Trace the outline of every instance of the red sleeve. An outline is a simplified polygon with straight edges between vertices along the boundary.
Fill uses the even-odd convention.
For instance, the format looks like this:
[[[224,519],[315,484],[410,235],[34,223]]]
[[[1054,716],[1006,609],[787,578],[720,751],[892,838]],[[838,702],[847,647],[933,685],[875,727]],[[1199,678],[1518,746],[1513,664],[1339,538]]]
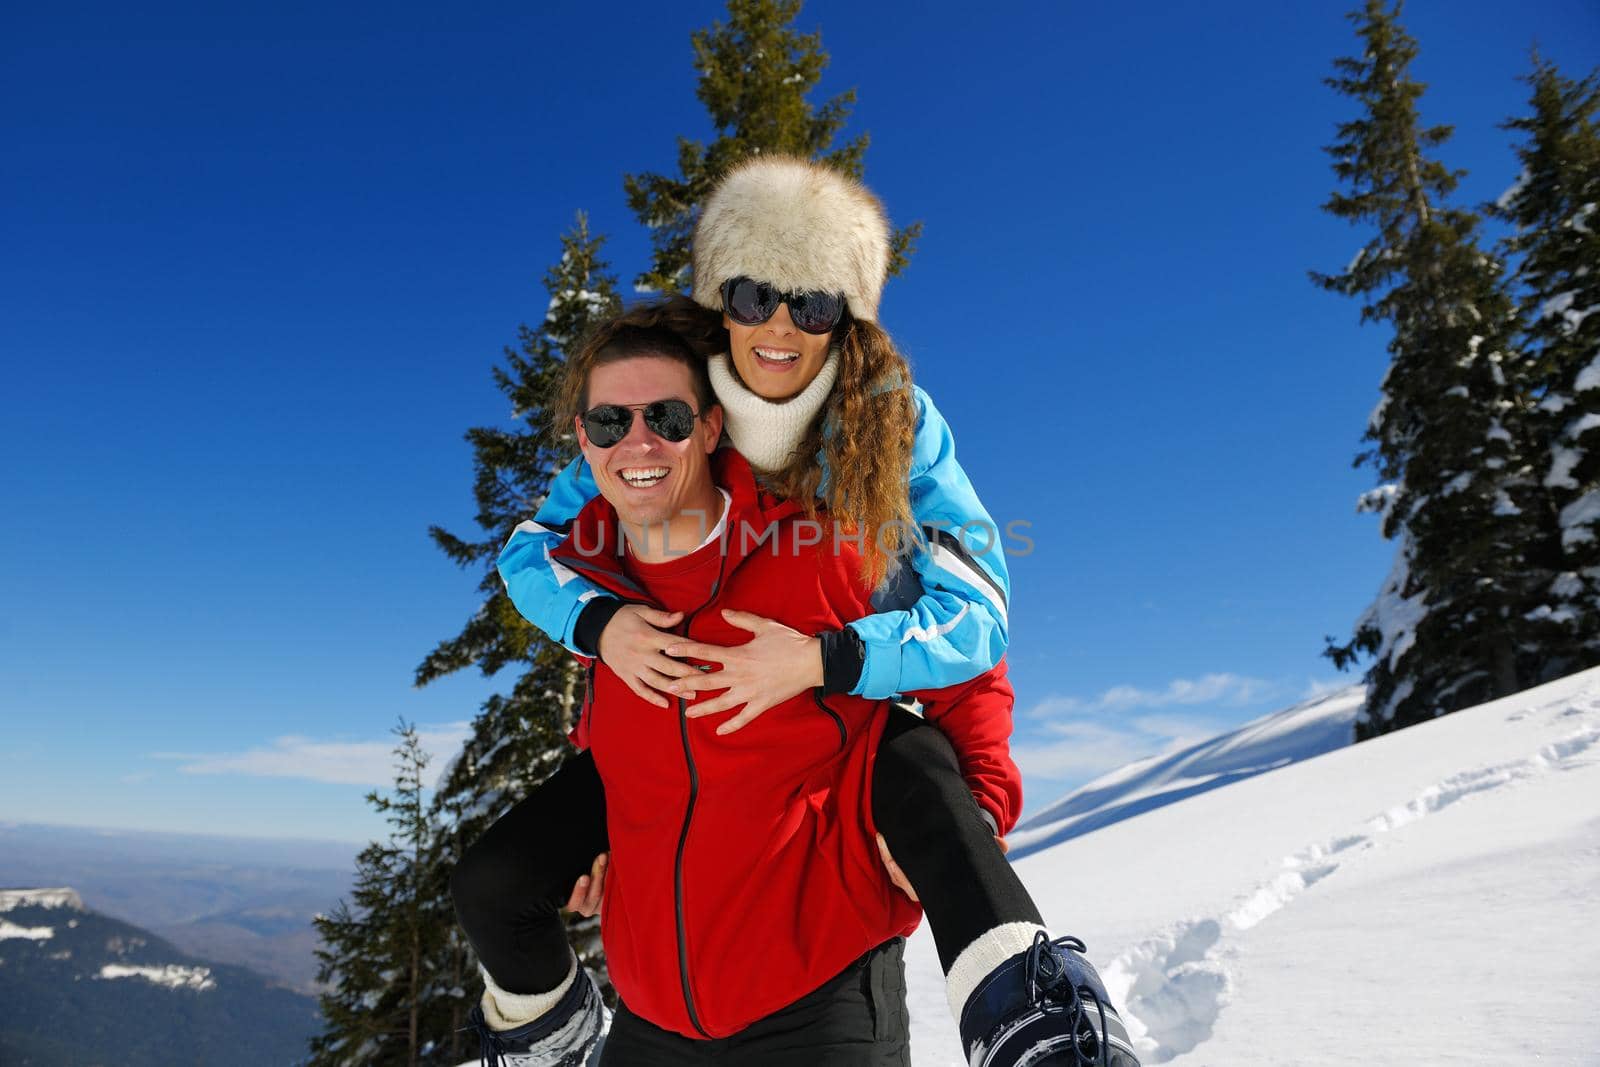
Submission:
[[[1007,677],[1008,666],[1004,658],[992,669],[967,682],[949,687],[907,693],[922,703],[924,717],[945,734],[957,754],[961,771],[977,801],[995,820],[1002,836],[1015,827],[1023,802],[1021,775],[1010,754],[1009,741],[1012,731],[1013,689]]]

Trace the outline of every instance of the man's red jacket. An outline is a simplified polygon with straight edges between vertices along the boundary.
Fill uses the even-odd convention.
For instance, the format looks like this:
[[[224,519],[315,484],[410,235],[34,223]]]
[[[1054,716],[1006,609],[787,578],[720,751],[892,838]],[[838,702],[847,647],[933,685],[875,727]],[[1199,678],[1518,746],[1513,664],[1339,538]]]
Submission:
[[[891,884],[877,851],[871,804],[872,769],[887,716],[887,702],[809,691],[775,706],[738,732],[718,737],[714,728],[735,713],[688,719],[688,697],[663,710],[638,698],[607,666],[591,662],[584,709],[573,740],[591,750],[605,787],[611,857],[602,912],[602,932],[611,980],[630,1011],[657,1025],[693,1038],[725,1037],[813,991],[869,949],[916,928],[921,910]],[[586,506],[551,559],[625,600],[687,614],[679,630],[694,640],[732,647],[753,636],[722,619],[724,608],[760,614],[811,635],[834,629],[874,611],[850,540],[835,543],[825,515],[808,522],[799,506],[760,491],[745,459],[725,448],[712,457],[713,478],[731,497],[721,539],[666,564],[642,564],[625,552],[615,510],[601,497]],[[951,740],[973,793],[1004,833],[1014,825],[1021,803],[1020,776],[1008,753],[1013,694],[1002,664],[964,685],[911,694]]]

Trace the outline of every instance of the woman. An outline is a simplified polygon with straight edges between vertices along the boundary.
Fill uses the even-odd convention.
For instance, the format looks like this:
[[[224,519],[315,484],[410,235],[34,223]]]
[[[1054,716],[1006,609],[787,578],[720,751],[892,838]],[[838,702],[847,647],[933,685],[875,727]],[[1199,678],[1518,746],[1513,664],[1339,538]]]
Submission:
[[[525,615],[580,654],[595,655],[640,699],[659,706],[712,689],[725,693],[696,703],[688,718],[744,709],[716,729],[724,736],[807,690],[873,699],[967,683],[995,669],[993,687],[1003,686],[1006,575],[990,521],[954,457],[949,431],[875,320],[889,253],[887,225],[877,201],[863,187],[824,167],[789,159],[761,159],[733,171],[709,198],[694,238],[695,301],[722,314],[727,355],[712,356],[708,366],[731,438],[770,490],[814,513],[820,500],[863,535],[860,567],[876,612],[815,636],[748,613],[727,613],[726,622],[754,635],[738,646],[691,641],[674,632],[683,614],[623,603],[549,555],[594,487],[581,461],[562,474],[536,519],[519,527],[499,559],[511,598]],[[929,915],[965,1047],[975,1063],[1010,1063],[1044,1049],[1092,1050],[1105,1060],[1124,1051],[1125,1034],[1075,941],[1051,941],[1033,904],[990,835],[1010,829],[1021,803],[1014,765],[972,758],[1009,734],[1009,698],[998,715],[950,716],[951,738],[901,710],[878,742],[871,811]],[[485,1009],[502,1036],[522,1028],[546,1041],[553,1023],[548,996],[577,987],[572,965],[559,975],[519,973],[513,960],[487,965]],[[475,946],[520,922],[516,907],[494,918],[460,900],[493,898],[485,879],[457,876],[458,908]],[[478,856],[537,846],[490,832]],[[916,541],[913,523],[932,528],[925,546]],[[720,671],[702,672],[684,659],[720,664]],[[1094,1011],[1081,1011],[1080,992],[1092,995]]]

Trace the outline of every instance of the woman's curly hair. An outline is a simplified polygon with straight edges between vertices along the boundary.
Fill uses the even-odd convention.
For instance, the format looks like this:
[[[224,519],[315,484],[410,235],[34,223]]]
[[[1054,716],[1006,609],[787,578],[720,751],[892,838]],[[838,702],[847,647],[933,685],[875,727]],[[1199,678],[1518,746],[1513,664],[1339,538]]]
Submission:
[[[832,518],[862,537],[862,578],[875,587],[919,541],[909,501],[910,470],[917,417],[909,367],[885,331],[872,322],[846,318],[835,331],[834,345],[840,364],[838,377],[822,409],[786,466],[764,476],[764,482],[777,494],[801,502],[812,517],[820,495]],[[823,470],[815,458],[823,455],[828,475],[823,485]]]
[[[802,505],[808,517],[815,518],[820,503],[852,536],[861,535],[862,578],[876,587],[920,541],[909,502],[909,479],[917,418],[910,368],[885,331],[875,324],[846,316],[833,333],[832,344],[840,363],[836,384],[785,467],[759,476],[766,489]],[[662,330],[675,334],[702,360],[730,351],[730,339],[720,314],[679,295],[662,301],[637,305],[594,330],[569,359],[556,410],[557,425],[568,428],[582,409],[588,376],[594,366],[622,357],[629,341]],[[825,484],[817,456],[822,455],[828,474]],[[703,364],[696,378],[697,393],[704,376]],[[646,354],[643,346],[625,354]],[[667,346],[651,345],[651,354]],[[659,352],[676,359],[676,352]]]

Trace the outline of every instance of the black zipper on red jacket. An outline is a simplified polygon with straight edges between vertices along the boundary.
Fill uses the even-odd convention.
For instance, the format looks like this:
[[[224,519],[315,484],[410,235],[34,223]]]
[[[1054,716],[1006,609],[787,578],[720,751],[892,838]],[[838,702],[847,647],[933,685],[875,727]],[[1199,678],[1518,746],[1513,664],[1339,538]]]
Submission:
[[[688,732],[685,697],[679,696],[678,701],[680,735],[689,775],[689,796],[676,853],[674,874],[676,929],[681,981],[685,1004],[691,1023],[703,1037],[711,1037],[700,1022],[695,1006],[689,978],[684,901],[684,884],[683,861],[687,838],[698,794],[698,773],[693,759]]]
[[[847,742],[847,732],[841,717],[830,707],[823,700],[821,687],[815,687],[812,691],[813,698],[818,707],[832,718],[839,732],[840,744],[840,750],[843,750]]]
[[[686,710],[687,700],[681,696],[677,698],[681,741],[689,776],[689,795],[675,858],[674,881],[676,929],[681,983],[686,1009],[692,1025],[704,1037],[710,1040],[711,1036],[701,1023],[695,1006],[689,975],[684,894],[684,880],[683,863],[688,834],[697,799],[699,783],[689,737]],[[714,601],[720,590],[727,562],[727,551],[724,545],[719,573],[706,602],[687,614],[678,628],[678,634],[687,638],[692,619],[702,610]]]

